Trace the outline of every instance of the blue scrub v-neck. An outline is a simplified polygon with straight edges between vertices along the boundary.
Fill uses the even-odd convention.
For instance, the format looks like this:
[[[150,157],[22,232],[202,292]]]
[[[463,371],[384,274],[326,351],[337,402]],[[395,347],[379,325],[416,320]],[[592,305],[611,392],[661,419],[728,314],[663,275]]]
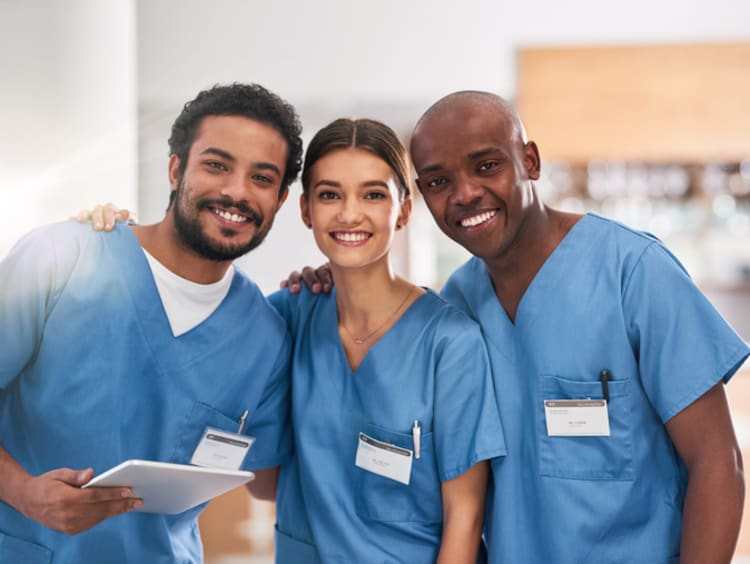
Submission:
[[[478,461],[504,455],[502,432],[482,339],[477,326],[431,291],[421,295],[371,348],[355,372],[351,370],[339,336],[335,294],[313,295],[306,289],[296,296],[283,289],[269,298],[287,320],[295,343],[292,367],[292,404],[296,458],[282,468],[277,497],[277,562],[284,564],[298,562],[346,563],[353,562],[428,562],[436,560],[442,529],[441,482],[463,473]],[[359,433],[410,450],[414,449],[411,429],[416,419],[421,427],[421,458],[412,460],[410,484],[405,485],[355,466]]]
[[[543,265],[522,300],[513,326],[494,293],[485,264],[475,256],[457,270],[446,283],[442,296],[480,322],[488,346],[509,456],[493,463],[493,488],[488,503],[485,527],[491,563],[556,562],[562,564],[597,564],[601,562],[645,562],[663,564],[677,562],[686,479],[685,469],[668,436],[663,424],[721,380],[728,381],[748,354],[748,348],[708,302],[687,275],[681,264],[655,237],[590,213],[577,222]],[[545,422],[544,399],[603,399],[600,373],[606,368],[615,380],[609,382],[608,415],[611,433],[608,437],[549,437]],[[696,343],[695,334],[713,336]]]
[[[326,310],[324,324],[327,330],[331,331],[330,339],[338,342],[338,350],[341,358],[349,371],[348,376],[355,377],[360,373],[360,369],[367,370],[363,365],[373,356],[377,356],[380,348],[389,347],[390,336],[399,332],[399,325],[403,323],[407,323],[412,310],[421,307],[418,303],[423,298],[425,294],[421,295],[411,304],[404,311],[390,328],[382,335],[377,340],[372,343],[356,369],[352,369],[349,363],[343,343],[338,330],[338,317],[336,301],[336,290],[335,285],[331,292],[332,301],[327,305]]]
[[[61,467],[81,469],[92,466],[96,475],[130,458],[187,464],[207,425],[234,433],[241,414],[248,409],[246,433],[257,438],[243,465],[246,470],[278,466],[290,454],[288,363],[292,348],[285,323],[249,279],[237,271],[227,296],[207,320],[182,337],[174,338],[145,257],[131,229],[119,223],[112,233],[94,233],[88,225],[61,223],[38,229],[23,239],[0,265],[0,321],[0,335],[7,346],[0,351],[0,442],[33,476]],[[6,504],[0,504],[0,562],[148,562],[201,561],[202,553],[196,518],[202,506],[175,516],[129,513],[106,520],[88,531],[69,537],[32,522]]]

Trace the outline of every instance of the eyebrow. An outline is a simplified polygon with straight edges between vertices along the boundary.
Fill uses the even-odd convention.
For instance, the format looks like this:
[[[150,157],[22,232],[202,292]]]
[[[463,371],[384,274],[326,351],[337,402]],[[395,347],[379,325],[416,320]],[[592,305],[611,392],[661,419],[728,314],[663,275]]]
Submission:
[[[488,147],[486,148],[480,149],[476,151],[469,153],[469,158],[473,160],[476,159],[499,153],[502,151],[495,147]]]
[[[442,164],[432,164],[434,165],[429,165],[422,168],[416,171],[418,176],[419,176],[443,169],[444,168]]]
[[[388,183],[378,180],[371,180],[363,182],[360,186],[361,188],[376,187],[388,188]],[[332,187],[341,188],[341,183],[337,181],[332,180],[322,179],[314,184],[312,188],[316,188],[320,186],[325,186]]]
[[[501,149],[494,147],[487,147],[472,152],[467,155],[470,160],[475,160],[495,154],[502,153]],[[425,166],[416,171],[418,176],[441,170],[445,167],[440,163]]]
[[[234,163],[237,159],[230,153],[221,149],[213,147],[208,147],[199,154],[204,155],[215,155],[223,158]]]
[[[259,163],[255,163],[254,168],[261,170],[269,170],[275,173],[280,176],[282,176],[281,172],[278,166],[272,163],[260,162]]]
[[[215,147],[208,147],[199,154],[204,155],[215,155],[231,162],[236,162],[237,160],[231,153]],[[270,170],[281,176],[281,172],[278,166],[272,163],[264,162],[257,163],[254,163],[253,168],[261,170]]]

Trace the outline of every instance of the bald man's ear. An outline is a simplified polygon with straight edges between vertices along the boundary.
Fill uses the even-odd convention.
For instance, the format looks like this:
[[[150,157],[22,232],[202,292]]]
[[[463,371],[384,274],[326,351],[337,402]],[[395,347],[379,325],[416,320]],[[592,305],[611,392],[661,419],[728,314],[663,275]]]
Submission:
[[[538,180],[540,176],[541,164],[539,152],[537,147],[534,141],[529,141],[524,144],[523,150],[524,160],[524,166],[530,179],[534,180]]]

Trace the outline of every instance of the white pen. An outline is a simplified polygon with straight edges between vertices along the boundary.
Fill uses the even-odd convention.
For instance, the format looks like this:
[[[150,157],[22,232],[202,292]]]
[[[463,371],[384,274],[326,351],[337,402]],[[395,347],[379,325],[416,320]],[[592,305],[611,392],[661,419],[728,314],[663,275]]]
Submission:
[[[418,421],[419,420],[415,420],[412,428],[413,442],[415,459],[420,459],[421,428]]]
[[[246,421],[248,414],[248,410],[245,410],[239,419],[239,427],[237,431],[237,435],[242,434],[243,431],[246,423]]]

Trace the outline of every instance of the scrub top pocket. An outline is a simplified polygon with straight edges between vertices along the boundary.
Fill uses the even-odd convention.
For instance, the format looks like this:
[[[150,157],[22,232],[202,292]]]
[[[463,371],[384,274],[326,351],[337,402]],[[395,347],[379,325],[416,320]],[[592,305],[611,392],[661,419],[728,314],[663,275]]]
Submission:
[[[238,421],[227,416],[218,410],[202,402],[195,402],[192,409],[187,414],[182,424],[178,429],[179,436],[176,442],[172,457],[172,462],[182,464],[189,464],[193,454],[207,426],[233,433],[238,430]]]
[[[421,450],[419,459],[413,458],[409,486],[355,466],[353,457],[351,463],[356,473],[356,508],[359,515],[366,519],[384,522],[402,522],[439,523],[443,520],[441,489],[434,453],[432,432],[422,432],[420,445]],[[373,424],[368,424],[357,430],[372,438],[384,442],[389,442],[396,446],[413,451],[414,447],[412,434],[393,431]]]
[[[277,524],[274,530],[275,552],[275,561],[279,564],[293,564],[297,563],[316,564],[320,563],[315,546],[298,539],[281,531]]]
[[[541,374],[537,412],[537,435],[539,439],[539,471],[541,476],[587,480],[611,480],[630,481],[634,480],[630,380],[609,380],[608,385],[609,394],[608,411],[610,436],[548,436],[547,431],[544,404],[544,400],[579,399],[603,399],[601,381],[578,381],[557,376]]]

